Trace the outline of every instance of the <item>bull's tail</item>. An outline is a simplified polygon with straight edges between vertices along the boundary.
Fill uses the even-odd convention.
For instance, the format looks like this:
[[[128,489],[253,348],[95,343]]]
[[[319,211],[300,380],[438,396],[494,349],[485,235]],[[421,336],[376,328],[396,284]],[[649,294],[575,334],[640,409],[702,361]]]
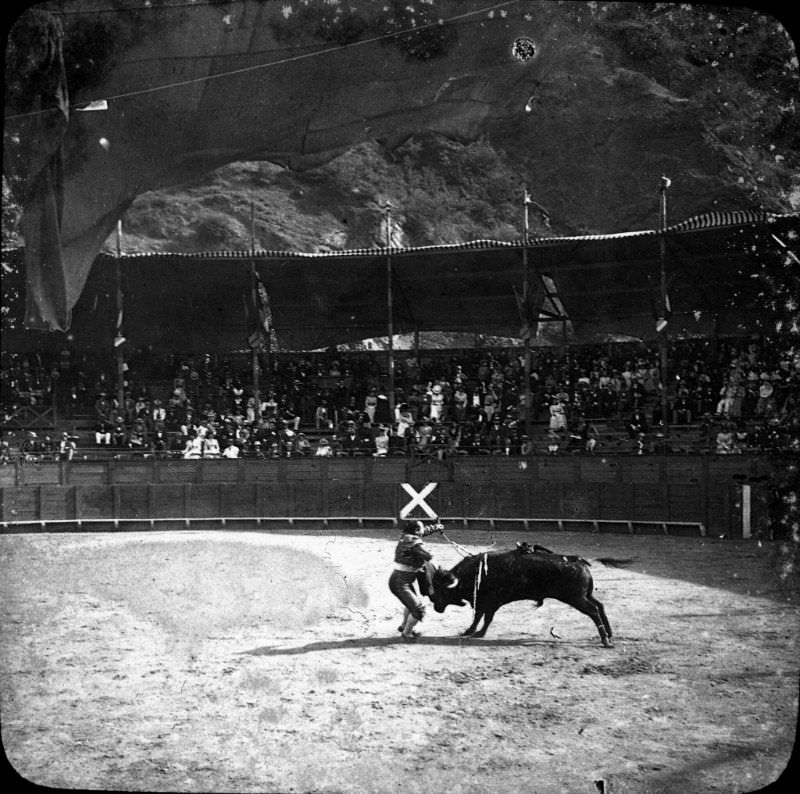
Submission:
[[[635,558],[624,558],[602,557],[600,558],[595,558],[598,562],[605,566],[618,568],[630,566],[635,560]]]

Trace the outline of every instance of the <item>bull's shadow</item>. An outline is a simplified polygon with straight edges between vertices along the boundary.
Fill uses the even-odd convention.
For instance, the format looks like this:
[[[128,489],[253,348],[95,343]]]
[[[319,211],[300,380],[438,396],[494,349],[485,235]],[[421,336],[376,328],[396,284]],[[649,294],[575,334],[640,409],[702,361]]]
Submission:
[[[540,638],[530,637],[502,639],[471,638],[460,636],[420,636],[412,643],[404,641],[398,637],[375,637],[351,638],[340,640],[317,641],[303,645],[289,647],[281,646],[263,646],[241,652],[237,655],[264,656],[284,656],[356,648],[360,649],[399,646],[442,645],[447,646],[480,648],[539,646],[549,646],[594,647],[598,645],[595,640],[575,641],[559,641],[549,638]]]

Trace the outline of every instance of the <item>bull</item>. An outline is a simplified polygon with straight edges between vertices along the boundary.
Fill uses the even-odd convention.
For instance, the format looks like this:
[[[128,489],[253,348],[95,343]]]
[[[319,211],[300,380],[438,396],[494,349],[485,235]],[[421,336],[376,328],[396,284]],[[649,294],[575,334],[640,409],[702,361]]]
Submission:
[[[593,581],[587,561],[579,557],[567,557],[551,553],[523,553],[518,549],[490,551],[464,558],[450,570],[439,568],[432,570],[426,595],[430,598],[437,613],[443,613],[448,605],[464,606],[468,604],[474,608],[473,623],[462,633],[466,636],[483,637],[492,621],[497,610],[503,605],[520,600],[532,600],[540,608],[545,598],[553,598],[569,605],[590,617],[595,624],[604,647],[611,647],[612,630],[602,603],[593,596]],[[478,631],[477,627],[482,618],[484,623]]]

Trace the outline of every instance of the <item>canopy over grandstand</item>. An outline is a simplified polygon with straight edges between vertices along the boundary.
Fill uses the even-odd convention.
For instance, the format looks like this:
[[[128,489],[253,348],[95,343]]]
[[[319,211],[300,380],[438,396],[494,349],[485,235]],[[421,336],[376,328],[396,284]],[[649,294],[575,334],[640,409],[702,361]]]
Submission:
[[[798,249],[800,214],[772,215],[748,212],[720,212],[697,217],[667,228],[602,235],[532,238],[527,243],[482,240],[464,244],[403,248],[381,248],[312,253],[278,251],[142,254],[98,257],[74,313],[71,332],[76,343],[87,348],[109,349],[117,327],[116,274],[119,263],[124,301],[123,333],[131,344],[162,350],[230,351],[245,348],[254,325],[251,297],[254,270],[267,290],[279,350],[312,350],[387,334],[387,273],[391,264],[394,332],[441,331],[517,337],[523,324],[517,298],[523,283],[525,258],[531,284],[542,282],[542,321],[570,322],[572,342],[592,342],[624,335],[647,339],[656,337],[656,319],[661,313],[661,269],[663,265],[670,308],[669,333],[687,336],[762,333],[769,318],[757,309],[755,275],[764,261]],[[6,339],[6,344],[24,350],[41,333],[17,330]]]

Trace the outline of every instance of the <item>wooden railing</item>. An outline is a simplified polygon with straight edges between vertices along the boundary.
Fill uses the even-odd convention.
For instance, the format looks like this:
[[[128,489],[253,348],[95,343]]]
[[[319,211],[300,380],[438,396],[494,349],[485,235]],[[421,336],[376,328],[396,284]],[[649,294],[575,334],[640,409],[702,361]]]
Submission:
[[[25,405],[9,409],[3,413],[0,423],[0,428],[4,431],[31,430],[37,431],[39,430],[54,429],[56,425],[56,413],[53,404],[46,406]]]

